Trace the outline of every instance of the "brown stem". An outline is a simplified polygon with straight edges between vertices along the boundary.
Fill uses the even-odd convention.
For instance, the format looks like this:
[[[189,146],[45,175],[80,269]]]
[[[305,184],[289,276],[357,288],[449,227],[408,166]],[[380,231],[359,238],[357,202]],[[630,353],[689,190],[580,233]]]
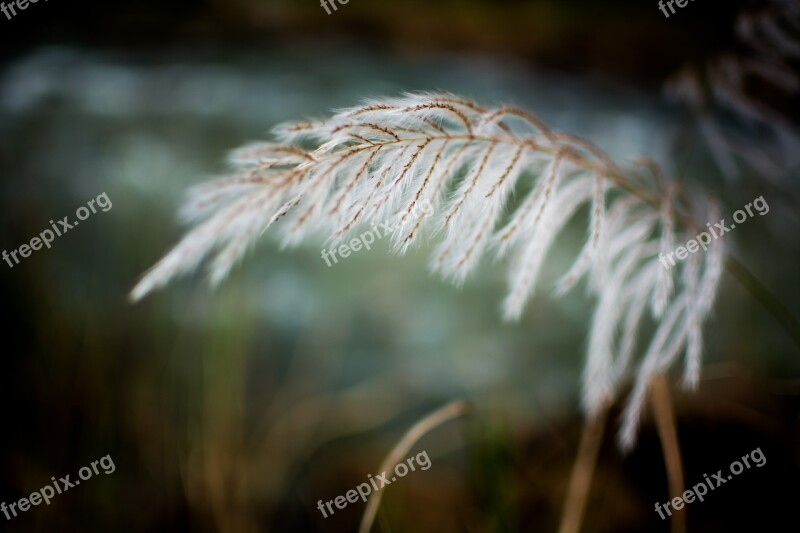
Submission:
[[[597,459],[603,440],[608,410],[607,406],[603,408],[596,415],[587,419],[584,424],[577,456],[574,464],[564,505],[559,533],[578,533],[581,526],[593,476],[596,468]]]
[[[448,404],[427,416],[412,427],[392,450],[380,466],[380,471],[384,472],[393,468],[399,463],[418,440],[433,429],[454,418],[464,415],[469,410],[467,405],[464,401],[458,400]],[[359,533],[369,533],[374,521],[380,504],[382,492],[375,491],[371,494],[359,528]]]
[[[651,382],[651,393],[654,414],[667,472],[669,493],[670,497],[681,496],[684,490],[684,482],[682,462],[674,414],[667,381],[662,373],[654,377]],[[671,533],[685,533],[686,516],[685,511],[675,511],[671,516]]]

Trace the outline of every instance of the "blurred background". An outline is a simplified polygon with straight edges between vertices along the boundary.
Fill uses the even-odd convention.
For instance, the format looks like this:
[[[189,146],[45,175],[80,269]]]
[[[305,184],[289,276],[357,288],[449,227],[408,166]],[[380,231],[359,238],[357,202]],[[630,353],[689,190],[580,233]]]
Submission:
[[[446,90],[489,104],[510,103],[529,109],[555,128],[584,136],[622,162],[648,155],[689,186],[701,186],[722,197],[724,217],[762,194],[772,210],[732,233],[734,253],[795,316],[800,316],[798,191],[800,18],[798,2],[693,2],[667,19],[654,1],[445,1],[351,0],[329,15],[317,1],[54,1],[33,3],[10,20],[0,14],[0,221],[0,247],[10,252],[105,191],[112,204],[12,269],[0,262],[4,362],[0,384],[0,501],[11,503],[109,453],[117,467],[13,519],[0,516],[1,531],[355,531],[365,506],[358,502],[324,519],[316,506],[365,482],[408,428],[437,407],[459,398],[471,403],[471,413],[430,432],[413,449],[427,452],[433,465],[385,489],[374,532],[557,531],[583,421],[579,408],[581,374],[593,302],[579,290],[560,300],[541,290],[519,323],[503,323],[498,309],[505,290],[503,266],[489,262],[461,289],[427,274],[427,245],[399,259],[384,244],[329,267],[319,258],[324,239],[282,252],[269,235],[219,289],[211,291],[200,274],[183,280],[133,306],[126,297],[135,282],[184,232],[175,215],[186,187],[225,174],[228,150],[262,138],[279,122],[317,116],[371,97],[416,90]],[[789,332],[730,275],[707,330],[704,376],[698,393],[673,390],[687,485],[760,446],[768,462],[686,509],[688,531],[797,531],[795,504],[800,496],[800,353]],[[633,453],[617,452],[618,406],[614,407],[604,439],[584,518],[584,531],[668,531],[652,506],[669,498],[659,438],[648,415]],[[578,249],[585,231],[579,220],[559,242],[545,276],[553,281]]]

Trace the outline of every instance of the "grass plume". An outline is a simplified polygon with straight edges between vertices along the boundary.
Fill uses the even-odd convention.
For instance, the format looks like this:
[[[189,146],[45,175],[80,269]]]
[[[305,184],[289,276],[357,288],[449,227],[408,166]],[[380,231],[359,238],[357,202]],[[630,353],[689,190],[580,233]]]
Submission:
[[[432,270],[461,284],[486,255],[508,258],[508,291],[501,310],[507,320],[519,319],[536,288],[542,265],[561,231],[584,205],[590,209],[586,243],[555,288],[559,296],[584,279],[597,304],[590,329],[583,383],[583,406],[592,415],[614,398],[624,377],[634,376],[634,389],[624,415],[621,442],[627,447],[633,444],[649,381],[685,355],[685,383],[698,384],[702,346],[702,324],[712,309],[725,258],[723,240],[715,240],[707,252],[666,271],[657,260],[658,254],[692,234],[695,220],[715,220],[716,203],[708,199],[690,201],[678,184],[664,179],[654,165],[645,162],[624,170],[591,144],[575,136],[553,131],[529,112],[509,107],[488,108],[449,94],[411,94],[378,100],[340,111],[328,119],[287,124],[275,128],[276,141],[249,145],[232,153],[233,176],[192,188],[181,215],[195,227],[141,279],[130,295],[135,301],[209,259],[210,282],[219,284],[252,243],[276,223],[284,245],[296,245],[315,233],[341,242],[362,226],[400,217],[404,224],[392,236],[394,250],[403,253],[426,231],[440,237],[431,262]],[[635,355],[646,314],[656,323],[655,333],[639,359]],[[515,205],[509,202],[523,179],[535,180]],[[433,207],[419,215],[419,205]]]

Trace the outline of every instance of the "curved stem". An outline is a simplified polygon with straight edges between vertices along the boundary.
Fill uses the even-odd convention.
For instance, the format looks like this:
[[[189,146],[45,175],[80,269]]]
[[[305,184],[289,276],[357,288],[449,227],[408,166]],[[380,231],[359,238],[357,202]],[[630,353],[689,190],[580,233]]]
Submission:
[[[676,423],[667,381],[663,374],[658,374],[651,381],[651,395],[655,420],[664,458],[668,480],[668,490],[670,498],[682,495],[685,488],[683,470],[683,465],[677,433]],[[671,533],[684,533],[686,529],[686,511],[676,512],[671,517]]]
[[[435,428],[453,419],[466,414],[470,409],[464,400],[456,400],[437,410],[415,424],[394,447],[380,466],[380,470],[384,473],[397,465],[420,438]],[[382,493],[375,491],[370,496],[359,529],[359,533],[369,533],[373,524],[380,504]]]
[[[578,451],[571,475],[562,515],[559,533],[578,533],[580,530],[597,462],[597,458],[602,445],[608,411],[608,406],[604,405],[596,416],[589,417],[584,424]]]

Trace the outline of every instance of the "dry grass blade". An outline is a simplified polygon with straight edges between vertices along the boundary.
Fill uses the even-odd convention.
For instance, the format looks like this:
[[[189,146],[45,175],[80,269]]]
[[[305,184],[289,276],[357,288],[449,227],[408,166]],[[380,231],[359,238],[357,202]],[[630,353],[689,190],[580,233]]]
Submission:
[[[577,456],[573,468],[565,501],[559,533],[579,533],[597,463],[597,459],[603,440],[607,418],[608,408],[604,406],[597,416],[591,417],[585,421]]]
[[[653,410],[658,432],[662,447],[668,477],[669,497],[682,495],[684,491],[684,483],[683,468],[674,415],[667,380],[663,375],[658,375],[652,379],[651,394],[653,405]],[[671,533],[684,533],[686,529],[685,523],[686,519],[686,511],[673,513],[671,517]]]
[[[450,403],[432,413],[415,424],[403,437],[384,460],[379,469],[382,472],[392,469],[404,458],[419,439],[432,430],[448,421],[468,413],[468,406],[464,401],[459,400]],[[371,493],[359,529],[359,533],[369,533],[372,526],[380,504],[382,492],[378,491]]]

